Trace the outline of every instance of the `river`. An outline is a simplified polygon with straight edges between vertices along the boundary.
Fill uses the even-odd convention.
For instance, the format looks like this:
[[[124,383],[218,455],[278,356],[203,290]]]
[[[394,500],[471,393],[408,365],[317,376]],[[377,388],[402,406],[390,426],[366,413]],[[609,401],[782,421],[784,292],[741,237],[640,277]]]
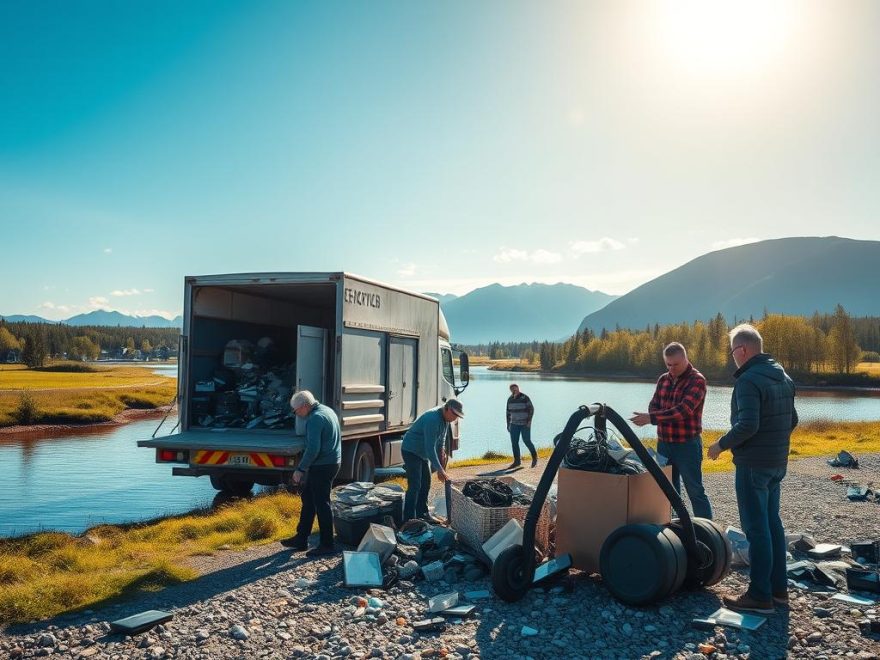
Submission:
[[[137,448],[136,441],[151,436],[160,419],[150,419],[96,431],[67,433],[54,438],[26,439],[21,437],[0,441],[0,538],[46,529],[80,532],[95,524],[139,521],[211,505],[216,493],[206,478],[171,477],[171,467],[155,464],[152,450]],[[626,417],[630,412],[644,410],[653,392],[652,383],[584,381],[529,374],[488,371],[484,366],[472,369],[472,382],[461,396],[465,413],[462,429],[462,446],[456,458],[476,457],[490,450],[509,454],[510,446],[505,428],[504,407],[510,382],[517,382],[534,403],[533,438],[538,446],[549,446],[577,405],[604,401]],[[880,420],[880,392],[836,392],[800,391],[796,405],[802,420]],[[731,387],[710,387],[704,411],[705,428],[726,429]],[[155,372],[172,377],[176,375],[175,367],[157,367]],[[653,426],[637,430],[642,437],[653,437]],[[177,420],[170,417],[164,428],[169,431]]]

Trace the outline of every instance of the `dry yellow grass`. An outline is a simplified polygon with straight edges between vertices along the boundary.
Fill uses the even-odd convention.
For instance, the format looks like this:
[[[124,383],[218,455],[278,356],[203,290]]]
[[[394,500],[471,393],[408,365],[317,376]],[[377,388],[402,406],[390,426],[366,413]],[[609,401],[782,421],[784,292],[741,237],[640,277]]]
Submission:
[[[29,369],[23,365],[0,365],[0,390],[76,389],[81,388],[97,388],[143,386],[156,384],[167,380],[173,382],[173,379],[155,375],[149,368],[120,366],[94,366],[92,372],[66,372]]]
[[[16,623],[43,619],[64,613],[98,605],[102,602],[146,591],[154,591],[171,584],[195,579],[199,574],[187,565],[187,557],[213,554],[221,548],[239,549],[269,543],[291,535],[301,510],[301,499],[283,491],[232,502],[217,509],[201,511],[135,525],[100,525],[76,536],[57,532],[47,532],[0,541],[0,622]],[[405,486],[405,478],[388,480]]]
[[[880,378],[880,363],[874,362],[863,362],[859,363],[855,370],[858,373],[864,373],[872,377]]]
[[[0,370],[0,427],[23,423],[40,424],[89,423],[106,421],[128,408],[154,408],[170,403],[176,394],[176,379],[154,375],[149,369],[134,367],[99,367],[93,372],[77,373],[30,370],[20,365],[1,365]],[[30,397],[35,409],[24,423],[19,412],[24,392]]]
[[[267,543],[289,535],[300,510],[300,499],[285,493],[276,493],[234,503],[216,510],[196,513],[129,527],[104,525],[93,528],[78,537],[52,531],[0,542],[0,621],[19,622],[41,619],[89,606],[130,593],[161,588],[167,585],[195,578],[198,574],[186,565],[185,558],[196,555],[211,554],[222,546],[238,548]]]

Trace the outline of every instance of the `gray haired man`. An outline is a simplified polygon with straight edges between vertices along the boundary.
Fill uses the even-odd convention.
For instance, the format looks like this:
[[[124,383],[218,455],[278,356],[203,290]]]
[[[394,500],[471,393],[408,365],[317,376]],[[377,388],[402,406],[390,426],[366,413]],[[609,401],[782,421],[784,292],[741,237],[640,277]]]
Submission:
[[[335,553],[332,512],[330,505],[330,491],[341,464],[341,435],[338,417],[332,409],[318,402],[310,391],[302,390],[293,395],[290,402],[291,409],[299,417],[305,419],[305,450],[293,476],[293,484],[302,486],[302,508],[296,534],[281,541],[283,546],[300,551],[307,549],[307,543],[316,515],[318,520],[320,535],[320,544],[306,553],[310,557]]]
[[[774,604],[787,605],[786,542],[780,514],[781,483],[786,474],[791,432],[799,420],[794,406],[795,386],[782,367],[768,354],[763,352],[763,339],[756,328],[743,323],[730,331],[730,353],[737,367],[731,403],[731,429],[707,450],[708,457],[714,461],[724,450],[731,450],[735,467],[735,488],[741,524],[749,542],[750,568],[750,585],[746,592],[738,596],[723,596],[725,607],[767,614],[774,612]]]

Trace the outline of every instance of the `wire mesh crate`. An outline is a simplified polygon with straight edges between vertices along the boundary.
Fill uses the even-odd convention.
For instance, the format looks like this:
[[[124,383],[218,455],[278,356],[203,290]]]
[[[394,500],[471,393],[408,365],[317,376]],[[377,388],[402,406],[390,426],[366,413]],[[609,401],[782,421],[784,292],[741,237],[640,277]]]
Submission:
[[[450,521],[452,528],[456,530],[463,541],[484,560],[489,561],[482,550],[482,544],[511,519],[516,519],[524,524],[529,505],[515,504],[508,507],[484,507],[465,496],[462,491],[467,482],[474,481],[488,480],[488,478],[476,478],[451,481],[451,504]],[[547,501],[545,501],[536,527],[535,544],[544,555],[550,554],[550,538],[551,516]],[[521,482],[510,476],[496,477],[516,491],[530,498],[534,498],[535,488],[531,485]]]

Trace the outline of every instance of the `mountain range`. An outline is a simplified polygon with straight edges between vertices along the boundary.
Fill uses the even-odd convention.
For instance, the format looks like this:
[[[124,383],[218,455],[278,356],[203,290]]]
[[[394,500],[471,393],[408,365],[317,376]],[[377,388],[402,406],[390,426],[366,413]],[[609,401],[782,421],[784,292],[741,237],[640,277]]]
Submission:
[[[182,317],[178,316],[170,320],[158,315],[142,316],[127,315],[116,311],[96,310],[91,312],[77,315],[64,320],[56,321],[48,320],[38,316],[30,315],[18,315],[0,316],[2,318],[9,322],[50,323],[61,323],[73,326],[112,326],[135,327],[168,328],[182,327]]]
[[[468,345],[498,341],[558,340],[570,336],[584,314],[597,310],[614,300],[615,296],[569,284],[524,284],[509,286],[494,284],[474,290],[465,295],[441,301],[441,307],[452,331],[453,342]]]
[[[642,329],[649,325],[710,319],[720,312],[729,323],[762,317],[765,312],[808,316],[816,312],[832,312],[839,303],[853,316],[880,315],[880,242],[832,237],[799,237],[768,240],[720,250],[703,255],[641,286],[611,302],[601,309],[585,315],[578,329],[590,328],[595,332],[616,327]]]

